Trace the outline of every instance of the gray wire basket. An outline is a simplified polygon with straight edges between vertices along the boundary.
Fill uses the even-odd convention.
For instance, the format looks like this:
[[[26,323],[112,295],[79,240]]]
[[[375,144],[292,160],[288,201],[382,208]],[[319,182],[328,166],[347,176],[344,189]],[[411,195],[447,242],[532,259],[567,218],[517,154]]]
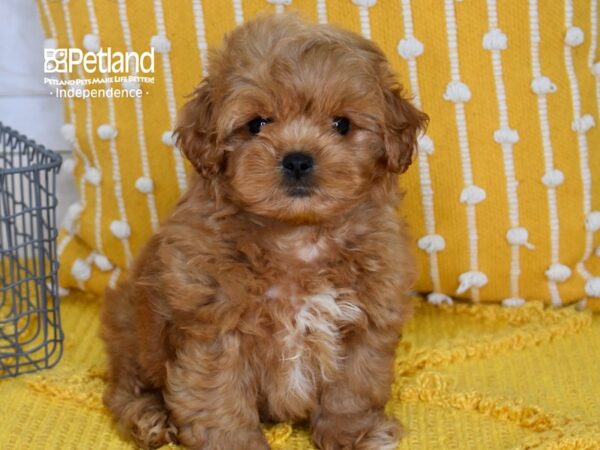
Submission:
[[[61,157],[5,126],[0,121],[0,356],[0,378],[36,371],[54,366],[62,356],[63,336],[61,326],[57,276],[58,264],[56,252],[56,176],[61,166]]]

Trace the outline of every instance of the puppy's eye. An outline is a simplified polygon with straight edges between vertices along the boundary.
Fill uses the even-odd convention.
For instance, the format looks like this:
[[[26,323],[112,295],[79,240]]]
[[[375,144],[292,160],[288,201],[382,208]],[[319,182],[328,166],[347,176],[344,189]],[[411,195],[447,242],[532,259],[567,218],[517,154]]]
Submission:
[[[257,117],[253,119],[247,124],[249,132],[253,135],[256,135],[261,131],[262,127],[272,122],[271,119],[267,118],[259,117]]]
[[[335,117],[332,123],[332,127],[341,135],[346,135],[350,130],[350,120],[344,117]]]

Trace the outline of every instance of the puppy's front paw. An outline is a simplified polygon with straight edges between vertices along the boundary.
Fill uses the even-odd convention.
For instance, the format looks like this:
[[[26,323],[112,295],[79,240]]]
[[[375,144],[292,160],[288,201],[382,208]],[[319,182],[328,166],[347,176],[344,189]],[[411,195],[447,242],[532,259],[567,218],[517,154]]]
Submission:
[[[396,420],[381,416],[373,427],[362,437],[356,442],[355,449],[358,450],[395,450],[402,433],[402,428]]]
[[[315,444],[320,450],[395,450],[402,433],[400,424],[396,420],[388,418],[380,412],[357,415],[322,416],[313,423],[312,437]]]
[[[270,448],[265,436],[260,429],[254,430],[246,430],[240,429],[228,430],[213,428],[208,429],[197,423],[193,423],[180,427],[179,441],[186,447],[192,450],[230,450],[234,449],[238,450],[269,450]]]

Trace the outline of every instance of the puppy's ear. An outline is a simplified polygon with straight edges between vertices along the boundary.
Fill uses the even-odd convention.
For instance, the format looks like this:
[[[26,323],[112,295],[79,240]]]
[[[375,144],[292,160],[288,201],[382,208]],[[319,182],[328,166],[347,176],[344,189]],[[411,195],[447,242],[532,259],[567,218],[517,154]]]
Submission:
[[[216,136],[213,93],[210,81],[207,79],[197,88],[192,97],[184,106],[180,112],[177,127],[175,131],[177,145],[199,173],[205,177],[210,177],[219,172],[223,162],[223,152],[217,144]]]
[[[397,173],[402,173],[407,170],[412,161],[414,152],[417,145],[417,139],[420,133],[425,130],[428,120],[428,116],[417,109],[408,101],[403,98],[399,87],[393,87],[385,90],[384,94],[385,114],[385,134],[384,138],[385,150],[384,161],[388,170]]]

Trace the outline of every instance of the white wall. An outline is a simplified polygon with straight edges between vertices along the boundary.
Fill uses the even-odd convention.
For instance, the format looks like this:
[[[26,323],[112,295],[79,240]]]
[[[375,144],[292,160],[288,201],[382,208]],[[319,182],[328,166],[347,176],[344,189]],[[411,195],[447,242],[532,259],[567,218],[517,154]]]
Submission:
[[[44,36],[35,0],[0,0],[0,122],[16,130],[48,148],[59,151],[64,158],[69,157],[70,152],[60,133],[60,128],[63,123],[63,110],[61,101],[50,95],[50,90],[43,83],[43,46]],[[77,195],[72,177],[64,171],[60,172],[57,185],[59,203],[58,212],[58,224],[62,221],[67,206],[76,200]]]

